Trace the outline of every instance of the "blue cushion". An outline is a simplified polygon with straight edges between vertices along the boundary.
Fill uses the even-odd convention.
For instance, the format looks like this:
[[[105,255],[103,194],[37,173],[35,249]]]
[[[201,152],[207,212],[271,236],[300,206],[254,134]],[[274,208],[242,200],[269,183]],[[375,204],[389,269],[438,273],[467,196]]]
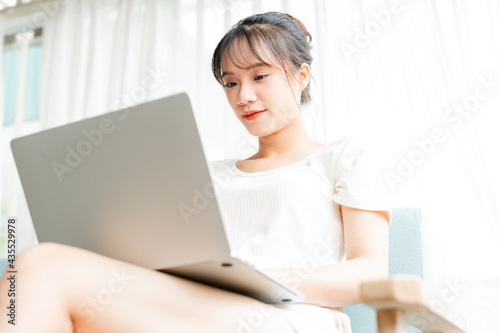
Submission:
[[[418,208],[398,208],[392,210],[393,216],[393,220],[389,228],[389,275],[402,274],[414,275],[423,278],[422,266],[421,215],[421,210]]]
[[[8,260],[5,258],[4,259],[0,259],[0,277],[4,275],[3,274],[6,270],[8,264]]]
[[[389,275],[402,274],[406,274],[415,275],[422,278],[421,222],[421,212],[420,208],[395,208],[391,210],[393,216],[389,230]],[[358,304],[344,307],[343,309],[350,318],[353,333],[377,333],[376,314],[374,309],[363,304]],[[412,333],[423,332],[412,327],[408,326],[408,332]]]

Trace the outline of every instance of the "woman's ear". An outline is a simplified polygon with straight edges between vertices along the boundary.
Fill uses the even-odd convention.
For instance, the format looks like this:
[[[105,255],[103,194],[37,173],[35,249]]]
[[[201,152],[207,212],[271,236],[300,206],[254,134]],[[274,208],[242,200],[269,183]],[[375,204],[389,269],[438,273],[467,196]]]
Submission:
[[[300,68],[299,71],[299,82],[300,80],[302,90],[306,89],[307,85],[308,86],[310,78],[310,68],[308,64],[307,63],[303,63]]]

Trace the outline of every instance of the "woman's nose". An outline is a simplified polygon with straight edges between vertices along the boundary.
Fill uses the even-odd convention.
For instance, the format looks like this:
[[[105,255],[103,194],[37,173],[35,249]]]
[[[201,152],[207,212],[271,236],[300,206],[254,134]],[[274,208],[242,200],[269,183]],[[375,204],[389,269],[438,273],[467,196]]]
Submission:
[[[257,98],[255,92],[252,88],[247,85],[244,86],[242,85],[239,92],[238,99],[238,105],[244,105],[255,102]]]

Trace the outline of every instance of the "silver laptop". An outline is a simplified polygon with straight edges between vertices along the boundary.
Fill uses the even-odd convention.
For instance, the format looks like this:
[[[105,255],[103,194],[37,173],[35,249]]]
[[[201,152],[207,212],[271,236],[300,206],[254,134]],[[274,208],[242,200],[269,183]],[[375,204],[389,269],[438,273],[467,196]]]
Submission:
[[[292,288],[268,276],[251,265],[231,256],[213,185],[218,180],[212,179],[188,96],[183,93],[87,119],[12,140],[11,147],[39,242],[56,242],[78,247],[141,266],[165,272],[253,297],[267,303],[296,302],[304,300],[304,296]]]

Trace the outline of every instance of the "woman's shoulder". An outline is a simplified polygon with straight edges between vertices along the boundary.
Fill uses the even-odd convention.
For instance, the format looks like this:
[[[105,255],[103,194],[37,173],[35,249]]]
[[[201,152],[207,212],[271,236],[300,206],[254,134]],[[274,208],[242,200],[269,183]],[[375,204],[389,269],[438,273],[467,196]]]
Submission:
[[[320,152],[312,156],[312,162],[322,166],[327,174],[329,178],[338,178],[340,174],[347,173],[351,173],[366,166],[367,151],[366,147],[367,147],[366,143],[357,136],[350,135],[333,139],[325,144],[322,148]]]
[[[357,136],[350,135],[334,139],[326,143],[321,149],[322,155],[326,157],[331,160],[332,159],[342,158],[349,157],[354,157],[359,155],[363,153],[365,145]]]

